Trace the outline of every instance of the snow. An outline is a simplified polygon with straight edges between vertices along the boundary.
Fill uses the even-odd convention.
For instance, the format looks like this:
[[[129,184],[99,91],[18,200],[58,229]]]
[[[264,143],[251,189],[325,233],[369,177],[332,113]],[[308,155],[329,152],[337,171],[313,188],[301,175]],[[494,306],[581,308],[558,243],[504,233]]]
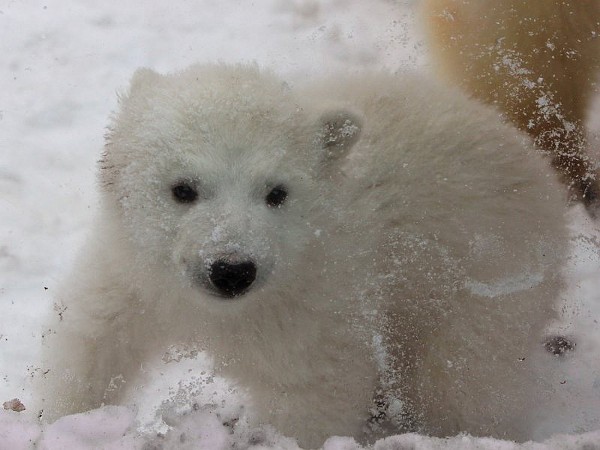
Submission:
[[[3,88],[0,98],[0,355],[0,404],[18,397],[26,407],[31,399],[30,381],[41,370],[36,364],[43,329],[41,320],[48,309],[61,310],[53,295],[56,285],[66,273],[92,219],[95,206],[95,161],[99,158],[107,116],[116,108],[116,90],[125,87],[134,70],[142,65],[167,73],[200,61],[255,61],[292,79],[311,76],[316,73],[383,68],[398,71],[426,65],[426,54],[415,23],[414,0],[275,0],[123,1],[109,0],[0,0],[0,82]],[[52,449],[231,448],[296,449],[295,442],[271,429],[250,429],[244,423],[244,414],[236,400],[244,396],[235,386],[211,377],[209,361],[204,374],[190,376],[188,359],[167,364],[162,371],[149,372],[149,380],[140,391],[131,390],[136,409],[108,406],[85,414],[63,417],[51,425],[38,423],[35,411],[16,412],[0,410],[0,449]],[[411,434],[387,438],[376,443],[374,449],[511,449],[598,448],[600,440],[600,400],[600,226],[590,221],[580,208],[571,210],[574,240],[564,321],[555,325],[556,329],[577,339],[577,351],[555,376],[564,381],[564,393],[553,408],[539,413],[547,416],[537,433],[539,443],[516,444],[495,439],[460,436],[444,440]],[[326,450],[351,450],[362,448],[350,438],[332,437],[323,445]],[[194,392],[197,408],[178,400],[177,392]],[[593,131],[600,129],[600,111],[594,110]]]
[[[203,409],[181,417],[170,431],[163,435],[140,433],[136,426],[135,415],[126,407],[106,406],[89,412],[63,417],[50,426],[44,426],[23,420],[17,413],[0,412],[0,448],[14,450],[29,449],[35,441],[39,450],[133,450],[162,449],[197,450],[223,450],[237,448],[260,450],[274,449],[283,450],[299,450],[293,439],[282,437],[270,428],[251,430],[238,426],[234,432],[226,425],[222,425],[222,418],[212,411]],[[529,442],[522,444],[488,438],[475,438],[466,434],[444,439],[428,437],[412,433],[389,437],[378,441],[372,446],[373,450],[407,450],[412,449],[435,450],[509,450],[596,449],[600,440],[600,431],[575,435],[557,435],[543,442]],[[324,443],[323,450],[360,450],[364,448],[351,438],[333,436]]]

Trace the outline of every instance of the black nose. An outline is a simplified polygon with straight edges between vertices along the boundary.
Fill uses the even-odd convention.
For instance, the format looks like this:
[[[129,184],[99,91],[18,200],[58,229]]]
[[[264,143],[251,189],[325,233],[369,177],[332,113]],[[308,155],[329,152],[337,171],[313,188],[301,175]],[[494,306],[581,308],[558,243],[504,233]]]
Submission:
[[[211,265],[209,269],[209,278],[215,288],[223,295],[229,297],[237,296],[243,294],[256,278],[256,267],[254,263],[249,261],[234,264],[222,260],[218,260]]]

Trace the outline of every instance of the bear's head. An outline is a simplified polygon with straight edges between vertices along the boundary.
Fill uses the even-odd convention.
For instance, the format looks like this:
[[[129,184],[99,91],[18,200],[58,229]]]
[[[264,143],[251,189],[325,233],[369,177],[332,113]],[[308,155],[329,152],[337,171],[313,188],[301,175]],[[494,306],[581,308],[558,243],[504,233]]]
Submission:
[[[213,302],[217,299],[243,299],[260,294],[271,287],[280,289],[290,282],[311,282],[298,279],[306,265],[319,265],[319,240],[325,239],[319,224],[326,215],[329,220],[336,212],[336,179],[340,178],[340,162],[359,137],[361,121],[354,113],[331,109],[309,111],[298,106],[290,89],[274,76],[263,74],[253,67],[198,66],[174,75],[163,76],[146,69],[137,72],[108,133],[105,153],[102,161],[101,180],[107,206],[115,208],[127,240],[133,245],[137,265],[161,264],[161,271],[147,270],[149,274],[164,273],[191,289],[190,293]]]

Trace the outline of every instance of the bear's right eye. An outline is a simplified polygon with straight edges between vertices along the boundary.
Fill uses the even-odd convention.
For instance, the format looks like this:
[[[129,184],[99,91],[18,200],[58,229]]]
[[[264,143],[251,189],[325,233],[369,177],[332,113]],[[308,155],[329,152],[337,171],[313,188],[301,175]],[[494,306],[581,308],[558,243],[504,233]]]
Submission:
[[[280,208],[286,200],[288,194],[286,188],[280,185],[271,190],[266,196],[265,201],[268,207],[273,208]]]
[[[192,203],[197,199],[198,195],[196,189],[189,184],[184,182],[180,182],[175,185],[171,188],[172,193],[175,200],[180,203]]]

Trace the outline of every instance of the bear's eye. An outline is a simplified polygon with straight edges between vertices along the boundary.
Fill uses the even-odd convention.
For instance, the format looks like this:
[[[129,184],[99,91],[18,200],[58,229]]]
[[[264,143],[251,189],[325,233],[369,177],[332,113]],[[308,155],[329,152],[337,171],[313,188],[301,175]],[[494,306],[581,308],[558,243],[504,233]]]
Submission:
[[[196,189],[189,184],[185,182],[179,182],[171,188],[172,193],[175,200],[180,203],[189,203],[193,202],[197,199],[198,195]]]
[[[286,199],[288,194],[286,189],[282,186],[277,186],[270,191],[265,198],[265,201],[268,207],[273,208],[278,208],[282,206]]]

